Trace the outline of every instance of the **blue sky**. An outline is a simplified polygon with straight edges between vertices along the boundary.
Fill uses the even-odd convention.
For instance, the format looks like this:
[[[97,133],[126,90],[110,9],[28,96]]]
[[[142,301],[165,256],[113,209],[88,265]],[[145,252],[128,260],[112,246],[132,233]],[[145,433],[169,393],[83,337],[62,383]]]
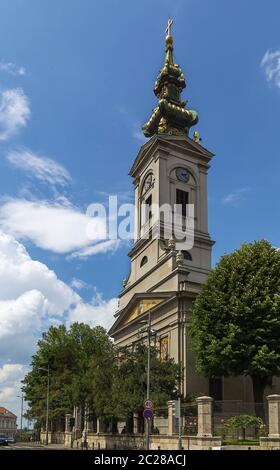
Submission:
[[[108,193],[118,194],[123,201],[130,199],[132,187],[128,171],[144,139],[141,134],[141,126],[149,116],[156,102],[152,86],[164,59],[164,32],[169,15],[174,19],[173,33],[176,59],[185,73],[187,84],[184,97],[189,100],[189,106],[199,112],[200,121],[198,127],[203,145],[216,154],[209,175],[209,230],[216,243],[213,252],[213,263],[243,242],[264,237],[279,246],[279,225],[276,211],[279,199],[279,183],[280,51],[279,21],[280,5],[276,0],[261,1],[187,0],[102,0],[3,0],[0,5],[0,226],[5,237],[2,241],[3,273],[17,265],[17,279],[25,278],[28,263],[29,283],[18,281],[17,286],[0,290],[0,336],[1,332],[1,314],[11,322],[9,332],[3,330],[0,369],[0,400],[17,411],[14,394],[34,347],[35,341],[40,332],[51,323],[80,318],[85,320],[96,313],[98,319],[115,305],[115,298],[129,269],[126,245],[103,248],[101,253],[81,257],[78,253],[85,248],[84,241],[74,247],[75,228],[90,203],[105,201]],[[22,301],[30,324],[30,332],[21,328]],[[61,303],[51,300],[61,294]],[[29,255],[18,254],[25,247]],[[62,227],[56,235],[57,220]],[[73,226],[68,220],[73,216],[76,221]],[[7,347],[14,342],[14,351]]]

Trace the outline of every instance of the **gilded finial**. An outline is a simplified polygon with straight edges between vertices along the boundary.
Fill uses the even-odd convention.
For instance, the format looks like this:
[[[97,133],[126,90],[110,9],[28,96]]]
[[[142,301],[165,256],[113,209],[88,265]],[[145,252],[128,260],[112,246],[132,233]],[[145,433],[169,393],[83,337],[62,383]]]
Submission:
[[[180,66],[174,62],[173,49],[173,38],[171,34],[171,28],[173,24],[173,20],[169,18],[167,23],[165,43],[165,57],[163,66],[160,71],[155,83],[154,92],[158,100],[158,104],[148,122],[142,128],[145,136],[150,137],[155,134],[172,135],[188,135],[190,128],[198,122],[198,114],[194,111],[185,108],[187,102],[181,99],[182,90],[186,87],[185,78]],[[199,142],[198,132],[195,141]]]
[[[167,27],[165,31],[167,34],[167,36],[171,36],[171,27],[173,23],[173,20],[169,18],[168,21]]]
[[[193,138],[193,139],[196,143],[200,143],[201,139],[199,136],[199,132],[198,131],[194,131]]]

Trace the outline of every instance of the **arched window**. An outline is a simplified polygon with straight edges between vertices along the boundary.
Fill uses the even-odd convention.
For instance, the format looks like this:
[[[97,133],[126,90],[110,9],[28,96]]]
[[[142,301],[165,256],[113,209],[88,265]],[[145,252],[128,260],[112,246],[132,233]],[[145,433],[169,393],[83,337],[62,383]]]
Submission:
[[[145,178],[143,183],[142,190],[142,194],[146,193],[152,186],[153,184],[153,173],[150,172]]]
[[[148,261],[148,260],[147,256],[144,256],[141,261],[140,266],[141,267],[143,267]]]
[[[185,251],[182,251],[184,259],[187,260],[192,261],[192,257],[191,255],[188,251],[184,250]]]

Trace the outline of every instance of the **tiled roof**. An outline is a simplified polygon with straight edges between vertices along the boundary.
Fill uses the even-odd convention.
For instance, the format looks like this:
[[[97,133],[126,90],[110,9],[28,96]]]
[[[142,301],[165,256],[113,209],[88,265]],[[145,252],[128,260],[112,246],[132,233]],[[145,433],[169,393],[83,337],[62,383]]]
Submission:
[[[0,407],[0,415],[2,415],[3,417],[3,415],[12,417],[16,418],[16,415],[10,411],[8,410],[4,407]]]

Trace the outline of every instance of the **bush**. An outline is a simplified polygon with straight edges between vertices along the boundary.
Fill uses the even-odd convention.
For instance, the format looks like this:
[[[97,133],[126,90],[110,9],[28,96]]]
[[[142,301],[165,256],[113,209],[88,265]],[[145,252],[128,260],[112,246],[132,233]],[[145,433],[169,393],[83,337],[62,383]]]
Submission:
[[[256,416],[246,415],[237,415],[239,416],[234,416],[228,419],[224,424],[226,428],[231,429],[242,429],[242,439],[244,440],[246,439],[245,434],[246,436],[246,429],[250,427],[254,427],[258,429],[259,432],[264,426],[264,424],[261,418]]]

